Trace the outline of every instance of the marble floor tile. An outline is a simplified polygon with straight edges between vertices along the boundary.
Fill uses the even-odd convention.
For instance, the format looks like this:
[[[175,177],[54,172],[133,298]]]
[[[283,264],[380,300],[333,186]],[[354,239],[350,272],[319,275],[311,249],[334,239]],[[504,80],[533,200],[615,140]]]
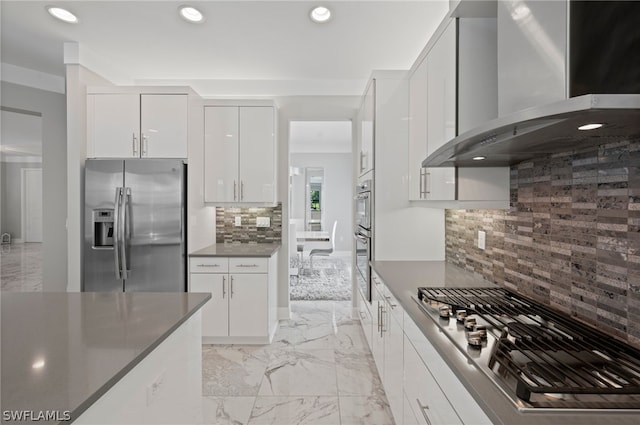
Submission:
[[[258,397],[249,421],[249,425],[267,424],[280,425],[340,425],[340,420],[339,405],[337,397],[308,396],[310,397]]]
[[[23,292],[35,292],[42,291],[42,243],[14,243],[10,244],[0,245],[0,291]]]
[[[203,357],[202,361],[203,375],[203,395],[208,396],[256,396],[269,361],[269,357],[263,346],[219,345],[203,345]]]
[[[339,351],[353,353],[355,352],[365,354],[370,354],[366,339],[359,321],[355,320],[345,320],[337,325],[334,341],[334,348]]]
[[[328,350],[276,350],[270,363],[266,369],[259,392],[259,396],[304,396],[308,395],[323,396],[337,396],[336,370],[334,349]]]
[[[341,425],[395,425],[390,409],[389,405],[385,397],[370,396],[372,397],[339,397],[340,409]]]
[[[384,390],[371,353],[366,353],[356,350],[344,351],[336,350],[335,354],[337,375],[338,393],[341,396],[371,396],[384,397]]]
[[[256,399],[255,397],[209,397],[205,396],[203,399],[203,425],[244,425],[248,424]]]

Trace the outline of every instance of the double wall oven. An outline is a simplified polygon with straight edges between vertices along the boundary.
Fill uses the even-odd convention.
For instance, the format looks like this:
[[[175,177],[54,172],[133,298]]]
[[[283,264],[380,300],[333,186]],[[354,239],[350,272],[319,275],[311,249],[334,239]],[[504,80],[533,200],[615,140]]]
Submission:
[[[355,205],[356,216],[354,233],[356,252],[356,277],[359,289],[365,299],[370,303],[372,298],[371,287],[371,271],[370,262],[372,258],[372,246],[371,241],[373,222],[373,180],[362,180],[356,188]]]

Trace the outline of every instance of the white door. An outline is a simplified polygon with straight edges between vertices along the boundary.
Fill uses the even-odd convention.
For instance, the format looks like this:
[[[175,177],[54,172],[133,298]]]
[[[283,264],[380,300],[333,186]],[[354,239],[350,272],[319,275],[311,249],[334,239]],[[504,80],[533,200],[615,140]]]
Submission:
[[[23,216],[25,233],[24,238],[25,242],[42,242],[43,221],[42,188],[42,169],[24,169],[24,187],[24,208]]]
[[[214,106],[205,108],[205,146],[204,150],[205,174],[205,202],[231,202],[239,200],[238,161],[238,106],[227,107]]]
[[[274,111],[272,107],[239,107],[239,126],[240,148],[239,152],[240,164],[240,201],[247,202],[274,202],[275,173],[274,168],[275,160],[274,137]]]
[[[188,134],[188,94],[142,94],[141,99],[140,125],[141,131],[141,157],[147,158],[187,158]]]
[[[88,156],[94,158],[127,158],[140,156],[140,96],[136,94],[88,94],[87,99],[87,118]]]
[[[268,336],[268,274],[230,274],[229,326],[229,336]]]
[[[228,336],[228,280],[229,276],[226,274],[221,274],[191,273],[190,292],[199,292],[210,293],[212,298],[202,307],[202,335],[205,337],[213,337]]]

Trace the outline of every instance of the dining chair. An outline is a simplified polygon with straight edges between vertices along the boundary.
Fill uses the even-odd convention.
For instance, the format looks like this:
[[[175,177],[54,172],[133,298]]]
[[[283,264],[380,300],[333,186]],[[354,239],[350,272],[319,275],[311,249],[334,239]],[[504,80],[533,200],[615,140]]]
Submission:
[[[303,245],[297,243],[297,236],[296,232],[297,227],[295,223],[290,223],[289,228],[289,251],[290,261],[289,276],[299,276],[302,262]],[[290,266],[293,259],[295,267]]]
[[[337,224],[337,220],[334,222],[332,231],[329,243],[330,243],[330,248],[322,248],[312,249],[309,254],[310,264],[310,268],[313,269],[313,256],[328,256],[334,252],[335,248],[335,239]]]

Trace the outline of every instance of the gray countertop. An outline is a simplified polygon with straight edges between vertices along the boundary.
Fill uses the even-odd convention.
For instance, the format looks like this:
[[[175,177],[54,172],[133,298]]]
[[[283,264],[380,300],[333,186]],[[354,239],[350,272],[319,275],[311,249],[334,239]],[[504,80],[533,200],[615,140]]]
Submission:
[[[107,391],[210,299],[210,294],[182,293],[2,293],[1,298],[1,325],[2,347],[1,402],[3,411],[46,411],[71,412],[71,420],[75,419]],[[44,421],[37,423],[58,423]]]
[[[416,296],[418,286],[435,287],[488,287],[496,285],[475,274],[441,261],[373,261],[371,265],[409,315],[456,374],[460,380],[495,424],[515,425],[590,425],[615,423],[619,425],[636,424],[640,423],[640,411],[636,413],[627,413],[619,412],[605,413],[591,412],[587,413],[565,412],[519,412],[509,399],[478,369],[469,367],[468,359],[459,355],[460,351],[452,342],[442,336],[436,323],[421,310],[412,298]]]
[[[217,243],[196,251],[189,254],[192,257],[270,257],[276,253],[280,248],[282,244],[276,243],[249,243],[245,244],[227,243]]]

